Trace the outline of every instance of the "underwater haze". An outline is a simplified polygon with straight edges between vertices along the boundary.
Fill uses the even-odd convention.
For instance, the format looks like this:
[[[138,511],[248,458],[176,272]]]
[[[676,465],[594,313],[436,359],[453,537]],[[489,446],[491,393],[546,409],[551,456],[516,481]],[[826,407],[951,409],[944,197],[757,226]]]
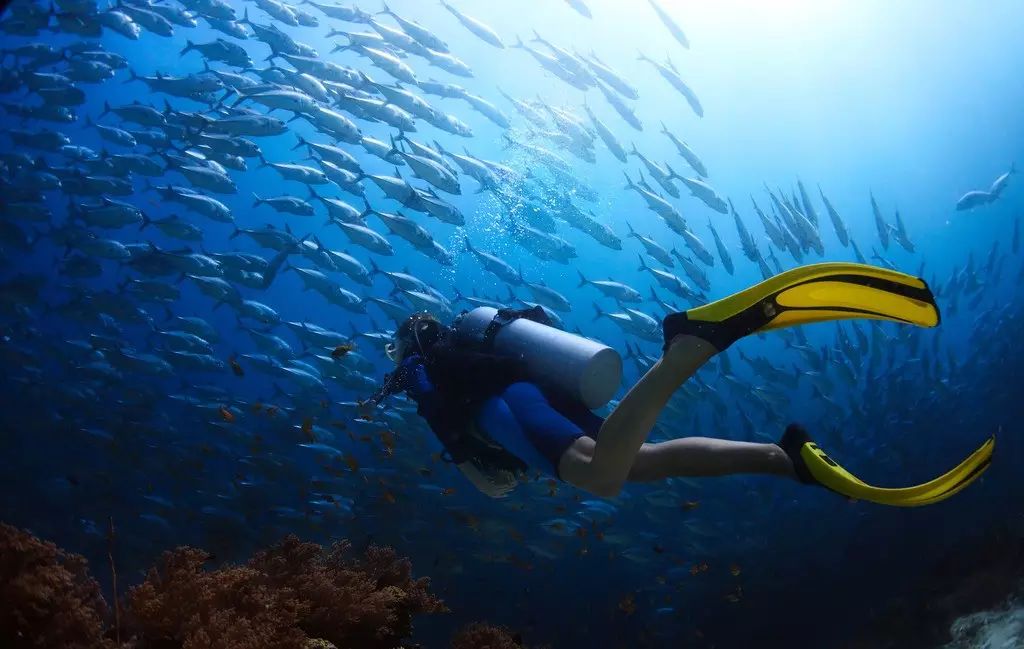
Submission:
[[[477,619],[514,629],[528,647],[882,647],[898,633],[884,627],[895,611],[927,609],[934,565],[981,533],[1022,534],[1024,259],[1020,245],[1024,152],[1024,3],[939,1],[411,0],[282,3],[277,0],[56,0],[13,0],[0,17],[0,357],[3,361],[0,518],[89,558],[98,576],[107,562],[109,521],[117,525],[118,573],[130,585],[167,549],[191,544],[233,563],[289,534],[324,544],[341,539],[392,546],[452,611],[416,619],[408,646],[444,647],[453,630]],[[872,485],[896,487],[926,483],[996,435],[994,459],[984,476],[948,501],[922,508],[887,508],[774,477],[672,478],[601,499],[532,469],[506,499],[488,499],[455,469],[411,400],[396,395],[368,419],[358,409],[394,368],[383,349],[406,316],[426,309],[445,321],[477,306],[542,307],[559,328],[605,343],[624,357],[619,398],[661,356],[663,316],[715,301],[797,266],[826,261],[862,262],[923,277],[942,315],[936,329],[857,319],[761,333],[737,342],[682,386],[659,419],[649,441],[695,436],[773,443],[796,420],[849,471]],[[950,610],[950,618],[975,615],[938,631],[907,614],[899,622],[900,646],[1024,646],[1019,607]]]

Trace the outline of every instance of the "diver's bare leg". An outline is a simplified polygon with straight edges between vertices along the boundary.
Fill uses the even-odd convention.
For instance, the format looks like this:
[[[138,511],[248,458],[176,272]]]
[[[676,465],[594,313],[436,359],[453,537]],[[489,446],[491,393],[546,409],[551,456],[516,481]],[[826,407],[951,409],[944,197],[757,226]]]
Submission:
[[[700,338],[684,335],[676,337],[663,356],[627,393],[607,418],[599,432],[599,439],[590,458],[572,448],[564,454],[559,464],[559,475],[566,481],[598,495],[616,496],[628,477],[638,451],[646,440],[666,403],[680,386],[718,352],[712,345]]]
[[[658,443],[644,443],[638,453],[627,479],[631,482],[645,482],[656,481],[672,477],[709,477],[736,474],[767,474],[796,479],[792,462],[778,445],[771,443],[756,443],[700,437],[685,437]]]

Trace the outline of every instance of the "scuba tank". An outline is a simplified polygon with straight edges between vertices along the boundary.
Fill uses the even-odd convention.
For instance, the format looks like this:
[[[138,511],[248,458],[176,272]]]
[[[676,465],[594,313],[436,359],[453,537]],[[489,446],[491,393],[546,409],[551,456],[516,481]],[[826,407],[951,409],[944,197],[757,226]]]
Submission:
[[[591,410],[599,408],[607,403],[620,387],[622,379],[622,359],[614,349],[595,341],[557,329],[531,318],[537,316],[529,311],[499,310],[492,307],[479,307],[456,317],[454,328],[458,339],[495,354],[519,357],[525,362],[531,380],[539,386],[557,391],[562,395],[582,403]]]

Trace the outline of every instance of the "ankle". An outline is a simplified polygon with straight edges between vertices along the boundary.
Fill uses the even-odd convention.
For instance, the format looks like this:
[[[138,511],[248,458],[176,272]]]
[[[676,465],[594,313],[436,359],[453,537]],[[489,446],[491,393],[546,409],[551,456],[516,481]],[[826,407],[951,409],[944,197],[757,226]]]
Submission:
[[[694,361],[705,362],[717,354],[718,350],[706,340],[689,334],[679,334],[672,338],[663,354],[662,361],[670,366],[692,365]]]
[[[801,481],[793,461],[785,450],[777,444],[770,443],[766,445],[769,447],[769,452],[773,466],[777,467],[776,474],[798,481]]]

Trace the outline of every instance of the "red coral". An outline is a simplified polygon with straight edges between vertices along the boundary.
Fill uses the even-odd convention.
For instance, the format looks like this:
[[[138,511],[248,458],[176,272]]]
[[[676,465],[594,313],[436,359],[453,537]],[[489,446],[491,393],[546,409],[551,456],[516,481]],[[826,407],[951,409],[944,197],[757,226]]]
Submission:
[[[212,571],[202,569],[208,555],[196,549],[182,548],[164,554],[159,568],[150,571],[145,582],[128,593],[128,610],[141,647],[205,647],[226,649],[258,646],[283,649],[301,648],[308,638],[324,638],[342,649],[349,647],[390,649],[411,633],[412,615],[446,611],[442,601],[428,593],[429,579],[412,579],[410,562],[398,558],[390,549],[370,547],[361,562],[346,558],[351,546],[340,542],[328,549],[290,536],[277,545],[255,555],[245,567],[228,567]]]
[[[429,579],[413,579],[410,563],[389,549],[371,546],[360,560],[349,558],[350,546],[341,542],[327,548],[289,536],[278,544],[255,555],[246,565],[206,570],[207,553],[188,547],[166,552],[144,581],[127,595],[126,622],[134,638],[127,644],[138,649],[303,649],[311,639],[325,639],[340,649],[392,649],[411,633],[414,614],[446,612],[443,602],[428,592]],[[88,574],[86,560],[17,529],[0,523],[0,638],[4,648],[114,649],[114,641],[104,637],[106,606],[97,583]]]
[[[0,523],[0,638],[5,639],[4,647],[90,649],[107,646],[103,636],[106,605],[97,582],[89,576],[87,561],[79,555],[65,553],[49,542],[43,541],[25,531]]]
[[[203,570],[208,557],[203,551],[190,548],[180,548],[163,554],[159,567],[151,569],[143,583],[129,592],[128,601],[129,620],[143,647],[200,647],[219,648],[263,646],[273,649],[297,649],[304,645],[305,636],[297,627],[297,602],[286,594],[274,592],[261,583],[262,576],[256,571],[245,567],[229,567],[214,571]]]
[[[473,623],[463,628],[452,637],[451,649],[524,649],[522,643],[505,628],[492,626],[482,623]]]

